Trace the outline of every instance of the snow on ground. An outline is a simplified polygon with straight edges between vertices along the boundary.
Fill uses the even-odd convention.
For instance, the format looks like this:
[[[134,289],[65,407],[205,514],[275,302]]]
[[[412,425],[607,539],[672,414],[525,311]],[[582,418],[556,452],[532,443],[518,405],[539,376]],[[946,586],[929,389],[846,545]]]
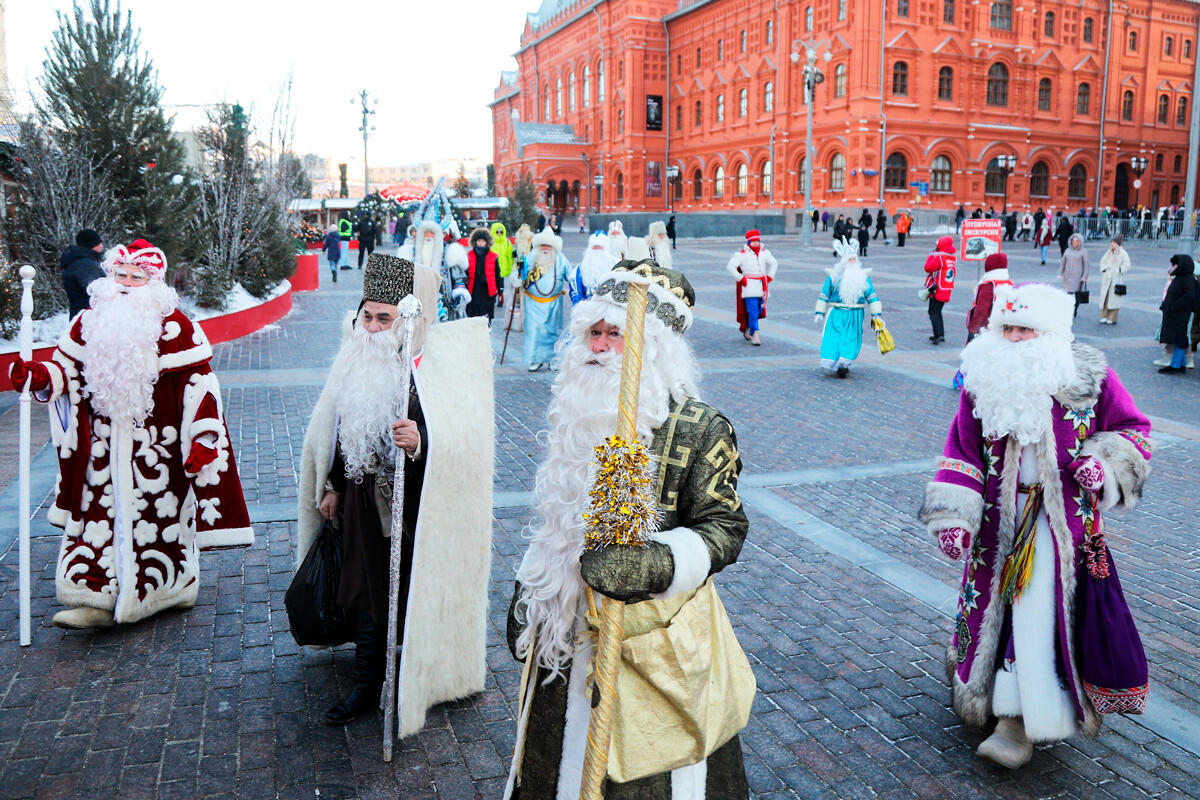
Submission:
[[[256,298],[240,285],[236,284],[228,297],[225,310],[199,308],[193,298],[184,296],[180,298],[179,308],[192,320],[201,320],[245,310],[274,299],[287,292],[291,285],[289,281],[285,280],[279,284],[263,299]],[[64,311],[52,317],[32,320],[34,347],[43,347],[53,345],[67,329],[69,322],[68,313]],[[0,354],[18,351],[18,343],[15,337],[10,339],[0,338]]]

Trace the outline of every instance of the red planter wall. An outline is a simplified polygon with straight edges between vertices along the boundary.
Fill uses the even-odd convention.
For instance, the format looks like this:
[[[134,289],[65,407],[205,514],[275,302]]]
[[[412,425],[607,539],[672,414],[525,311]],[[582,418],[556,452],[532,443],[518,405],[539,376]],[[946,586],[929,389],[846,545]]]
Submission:
[[[301,292],[314,291],[319,288],[319,256],[315,254],[298,254],[295,273],[291,279],[292,290]]]

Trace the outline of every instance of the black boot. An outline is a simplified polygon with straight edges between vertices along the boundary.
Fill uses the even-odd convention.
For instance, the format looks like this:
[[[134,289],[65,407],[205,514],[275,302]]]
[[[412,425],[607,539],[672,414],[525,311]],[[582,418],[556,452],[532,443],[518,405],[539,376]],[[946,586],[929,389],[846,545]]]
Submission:
[[[326,714],[326,724],[343,724],[377,708],[379,704],[386,663],[386,626],[377,625],[364,615],[360,615],[357,628],[354,685],[346,698],[328,710]]]

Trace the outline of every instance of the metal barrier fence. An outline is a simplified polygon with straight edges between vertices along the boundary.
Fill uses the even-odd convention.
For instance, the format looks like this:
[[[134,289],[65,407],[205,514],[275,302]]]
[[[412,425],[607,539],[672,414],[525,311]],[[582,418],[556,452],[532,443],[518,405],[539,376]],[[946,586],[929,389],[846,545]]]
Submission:
[[[1158,219],[1069,217],[1075,232],[1084,236],[1086,241],[1107,241],[1117,234],[1122,234],[1127,243],[1136,241],[1151,247],[1178,248],[1180,239],[1200,242],[1200,225],[1182,218],[1176,219]],[[953,212],[914,209],[910,212],[915,216],[911,231],[915,235],[932,235],[957,234]],[[1033,241],[1034,231],[1024,232],[1019,225],[1014,238],[1018,241]],[[1052,231],[1058,226],[1052,219]]]

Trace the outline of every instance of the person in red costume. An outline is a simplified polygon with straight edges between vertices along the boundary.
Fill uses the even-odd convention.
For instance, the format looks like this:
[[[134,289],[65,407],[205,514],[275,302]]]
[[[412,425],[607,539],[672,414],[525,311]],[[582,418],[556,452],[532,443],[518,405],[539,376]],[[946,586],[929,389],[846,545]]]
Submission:
[[[15,362],[9,376],[16,389],[28,384],[38,400],[49,403],[53,443],[59,458],[60,474],[48,520],[64,530],[56,567],[56,598],[69,608],[54,615],[53,624],[66,629],[97,628],[135,622],[171,607],[192,608],[199,592],[199,550],[249,546],[254,539],[222,409],[219,385],[210,367],[212,349],[202,330],[178,309],[178,295],[163,282],[167,263],[162,251],[142,239],[117,247],[103,263],[107,276],[88,286],[92,306],[76,317],[48,361]]]
[[[923,292],[928,298],[928,312],[933,330],[929,341],[935,345],[945,341],[942,308],[951,298],[956,272],[955,248],[952,236],[943,236],[938,239],[935,249],[928,257],[924,266],[927,277]]]
[[[1009,276],[1007,255],[1000,253],[994,253],[987,256],[984,263],[984,274],[977,286],[974,303],[967,319],[968,342],[972,341],[986,325],[991,315],[997,286],[1003,285],[1012,287],[1013,283]]]
[[[756,346],[761,345],[758,320],[766,316],[766,301],[769,294],[768,285],[774,279],[778,266],[777,260],[761,243],[759,230],[751,230],[746,233],[746,245],[734,254],[726,266],[736,282],[736,311],[738,323],[744,338]]]

